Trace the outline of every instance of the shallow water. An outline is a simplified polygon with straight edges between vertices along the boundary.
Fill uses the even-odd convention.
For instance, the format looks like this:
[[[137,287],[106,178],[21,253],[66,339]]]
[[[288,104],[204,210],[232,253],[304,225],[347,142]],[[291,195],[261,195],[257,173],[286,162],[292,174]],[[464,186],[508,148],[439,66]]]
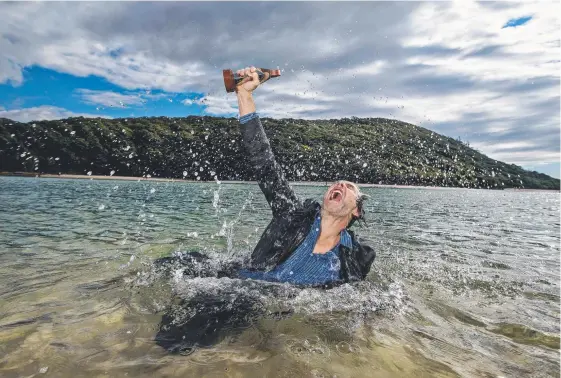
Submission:
[[[159,376],[300,377],[559,377],[559,286],[560,282],[559,193],[445,189],[441,190],[366,188],[371,197],[367,205],[369,223],[357,232],[377,249],[378,255],[367,281],[324,291],[276,285],[273,296],[265,294],[256,282],[249,287],[234,279],[156,274],[152,261],[179,251],[198,250],[211,255],[217,265],[249,255],[269,219],[269,210],[256,185],[41,179],[0,177],[0,377],[52,376],[57,377]],[[187,356],[169,354],[153,341],[163,314],[170,311],[179,318],[191,310],[178,306],[174,299],[190,299],[203,292],[226,296],[250,295],[269,312],[289,310],[290,316],[266,316],[209,348],[199,349]],[[325,187],[295,186],[299,195],[319,197]]]

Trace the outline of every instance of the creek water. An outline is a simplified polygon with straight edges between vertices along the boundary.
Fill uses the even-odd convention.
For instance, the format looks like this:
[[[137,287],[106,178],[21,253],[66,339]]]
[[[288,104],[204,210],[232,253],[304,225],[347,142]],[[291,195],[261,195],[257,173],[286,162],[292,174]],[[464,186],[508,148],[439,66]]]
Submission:
[[[191,376],[216,377],[559,377],[560,193],[447,189],[418,189],[362,188],[371,197],[366,203],[368,225],[355,228],[358,235],[377,250],[377,257],[366,281],[326,290],[310,289],[201,275],[185,275],[178,269],[164,274],[153,267],[157,258],[193,250],[210,256],[211,265],[200,268],[206,272],[249,255],[272,215],[257,185],[246,184],[50,179],[0,177],[0,377],[52,376],[57,377]],[[248,297],[267,313],[240,329],[225,333],[218,342],[187,355],[169,353],[154,341],[164,314],[180,320],[197,313],[197,307],[184,308],[198,296],[209,294],[224,298]],[[293,186],[299,196],[320,198],[326,186]],[[285,316],[267,316],[281,311]]]

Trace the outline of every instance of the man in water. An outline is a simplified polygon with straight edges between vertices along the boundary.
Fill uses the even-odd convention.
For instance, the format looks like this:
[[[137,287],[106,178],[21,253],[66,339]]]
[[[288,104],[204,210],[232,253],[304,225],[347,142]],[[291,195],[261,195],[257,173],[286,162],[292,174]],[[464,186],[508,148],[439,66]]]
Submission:
[[[272,209],[273,217],[253,251],[248,269],[240,269],[238,265],[224,268],[217,272],[207,256],[194,252],[158,259],[156,265],[172,269],[178,262],[185,276],[204,277],[226,277],[247,279],[232,286],[219,287],[208,293],[200,293],[190,298],[175,302],[162,318],[155,343],[172,353],[191,354],[198,347],[211,347],[227,335],[235,335],[267,314],[261,301],[263,295],[277,297],[282,294],[275,291],[283,288],[273,284],[261,285],[249,279],[290,283],[296,286],[307,286],[327,288],[343,283],[362,280],[366,277],[375,257],[374,249],[360,243],[349,228],[355,221],[364,219],[363,196],[356,185],[347,181],[339,181],[328,188],[321,204],[311,198],[301,202],[292,189],[275,159],[255,108],[252,93],[260,84],[256,69],[252,67],[238,71],[238,75],[247,76],[237,87],[242,138],[246,153],[258,177],[259,185]],[[273,316],[287,316],[283,313]]]
[[[239,272],[239,277],[281,282],[287,282],[298,285],[313,286],[332,285],[340,283],[363,280],[368,273],[375,257],[375,251],[367,245],[361,244],[349,228],[356,220],[362,220],[364,216],[363,203],[365,196],[361,194],[357,185],[348,181],[340,181],[330,186],[324,196],[321,204],[311,199],[301,202],[291,188],[274,156],[269,142],[258,116],[252,94],[259,85],[268,79],[268,72],[260,83],[256,67],[249,67],[236,72],[246,78],[238,84],[236,90],[239,107],[242,140],[247,156],[255,171],[261,188],[272,210],[273,218],[266,229],[251,256],[251,268]]]

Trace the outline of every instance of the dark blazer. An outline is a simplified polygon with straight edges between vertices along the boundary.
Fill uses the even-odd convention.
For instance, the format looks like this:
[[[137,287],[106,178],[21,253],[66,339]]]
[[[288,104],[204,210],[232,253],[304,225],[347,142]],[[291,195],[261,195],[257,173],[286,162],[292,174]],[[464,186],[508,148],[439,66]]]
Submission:
[[[318,202],[312,199],[300,200],[290,186],[274,156],[268,139],[262,126],[260,119],[256,117],[241,125],[242,142],[250,163],[255,171],[259,185],[267,200],[272,210],[273,218],[265,230],[251,255],[251,269],[268,271],[284,261],[292,254],[307,235],[321,206]],[[352,249],[341,245],[339,256],[341,265],[339,282],[333,284],[363,280],[369,272],[376,255],[375,251],[370,247],[361,243],[352,231],[348,230],[352,240]]]

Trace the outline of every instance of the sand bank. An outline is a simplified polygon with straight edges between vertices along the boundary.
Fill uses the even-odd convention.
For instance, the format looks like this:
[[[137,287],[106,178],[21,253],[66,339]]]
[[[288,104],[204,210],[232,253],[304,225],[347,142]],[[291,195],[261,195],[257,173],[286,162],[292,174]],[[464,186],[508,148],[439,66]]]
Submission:
[[[0,172],[0,176],[15,176],[20,177],[43,178],[70,179],[106,180],[139,181],[173,182],[184,183],[211,183],[216,181],[207,181],[191,180],[176,178],[140,177],[128,176],[123,176],[111,175],[113,176],[97,175],[53,174],[45,174],[37,175],[29,172],[21,173],[16,173]],[[398,185],[383,184],[363,183],[356,183],[361,187],[384,188],[407,189],[426,189],[443,190],[464,189],[462,188],[443,187],[429,186],[420,186]],[[291,182],[290,185],[301,186],[316,186],[325,187],[331,185],[332,182],[321,182]],[[258,184],[254,181],[221,181],[219,182],[226,184]]]

